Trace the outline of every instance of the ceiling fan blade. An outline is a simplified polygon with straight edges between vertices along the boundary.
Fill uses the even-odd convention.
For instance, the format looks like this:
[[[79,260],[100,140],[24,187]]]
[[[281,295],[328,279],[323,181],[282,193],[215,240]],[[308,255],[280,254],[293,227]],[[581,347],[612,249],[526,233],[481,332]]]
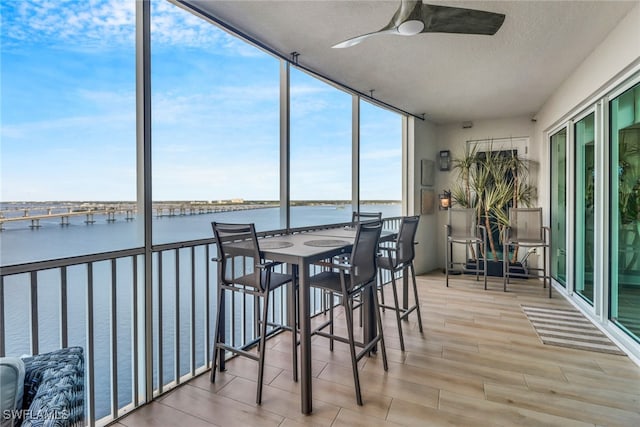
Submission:
[[[420,13],[420,8],[422,5],[422,0],[402,0],[400,5],[387,25],[378,31],[357,36],[343,41],[331,47],[334,48],[347,48],[358,44],[369,37],[381,34],[399,34],[398,26],[411,17],[410,16],[415,15],[419,17]]]
[[[350,47],[356,45],[360,43],[364,40],[370,37],[382,34],[397,34],[397,29],[383,29],[378,31],[370,33],[365,34],[345,40],[331,47],[334,48],[345,48]]]
[[[421,32],[425,33],[433,32],[469,34],[494,35],[501,27],[505,19],[505,15],[503,14],[478,10],[427,4],[422,4],[422,17],[425,27]]]
[[[358,44],[370,37],[381,34],[391,34],[408,36],[417,34],[434,32],[447,33],[493,35],[499,30],[505,19],[504,14],[465,8],[423,4],[421,0],[401,0],[401,4],[387,25],[378,31],[357,36],[343,41],[331,47],[334,48],[347,48]]]

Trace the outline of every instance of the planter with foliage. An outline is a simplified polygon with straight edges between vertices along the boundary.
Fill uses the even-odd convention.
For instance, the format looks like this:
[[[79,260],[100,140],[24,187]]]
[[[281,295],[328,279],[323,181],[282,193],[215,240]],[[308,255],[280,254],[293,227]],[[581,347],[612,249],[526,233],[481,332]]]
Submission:
[[[536,189],[529,181],[529,160],[521,158],[515,150],[493,151],[491,145],[488,150],[483,152],[478,151],[477,147],[471,148],[467,147],[463,155],[454,159],[453,164],[458,176],[455,185],[451,191],[453,202],[461,207],[475,209],[479,224],[485,226],[487,231],[487,243],[486,254],[475,254],[472,247],[470,253],[475,264],[476,256],[488,262],[488,267],[493,263],[499,263],[500,267],[495,269],[502,275],[502,254],[498,252],[502,247],[502,240],[504,229],[509,225],[508,211],[509,207],[529,207],[535,199]],[[517,247],[511,255],[510,262],[515,263],[519,257]]]

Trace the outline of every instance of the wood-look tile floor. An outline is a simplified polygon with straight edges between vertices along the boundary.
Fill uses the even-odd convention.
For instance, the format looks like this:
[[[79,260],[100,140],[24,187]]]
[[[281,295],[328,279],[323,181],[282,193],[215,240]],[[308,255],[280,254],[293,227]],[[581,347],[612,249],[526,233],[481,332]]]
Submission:
[[[227,364],[227,371],[219,375],[216,384],[210,383],[208,373],[196,378],[122,418],[116,425],[132,427],[151,426],[361,426],[403,425],[422,426],[457,425],[480,426],[518,426],[522,425],[559,426],[587,425],[640,426],[640,369],[628,357],[543,345],[519,305],[569,307],[569,303],[556,293],[550,301],[543,287],[534,281],[515,281],[504,294],[501,279],[491,279],[487,292],[473,278],[457,276],[446,289],[443,274],[433,273],[417,278],[425,332],[420,335],[415,314],[404,324],[406,352],[400,351],[394,313],[387,311],[384,315],[386,345],[389,359],[389,371],[383,371],[380,353],[359,363],[364,406],[356,405],[350,361],[346,346],[336,343],[335,351],[329,352],[327,340],[318,336],[313,338],[313,415],[307,416],[300,414],[299,384],[292,382],[292,373],[289,334],[282,334],[270,341],[266,361],[264,394],[262,406],[255,405],[257,363],[245,358],[236,358]],[[388,285],[387,299],[392,297]]]

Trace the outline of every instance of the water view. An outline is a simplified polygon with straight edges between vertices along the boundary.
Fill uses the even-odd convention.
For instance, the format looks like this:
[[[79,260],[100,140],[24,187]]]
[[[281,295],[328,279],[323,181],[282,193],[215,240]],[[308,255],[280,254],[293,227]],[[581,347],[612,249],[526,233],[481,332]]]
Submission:
[[[203,245],[193,251],[193,271],[190,266],[191,256],[187,250],[162,252],[162,283],[157,279],[158,254],[154,255],[153,301],[154,331],[154,353],[158,349],[159,317],[158,292],[162,292],[162,381],[164,385],[176,378],[175,345],[179,342],[179,375],[187,374],[191,370],[190,348],[193,337],[195,366],[205,365],[205,316],[208,309],[212,314],[217,304],[214,291],[210,295],[210,307],[206,307],[205,291],[215,289],[215,264],[211,263],[211,276],[208,284],[204,275],[206,255]],[[117,214],[114,221],[106,214],[95,214],[93,223],[86,223],[86,215],[70,216],[68,224],[62,225],[59,217],[40,220],[40,226],[32,228],[30,220],[6,222],[0,236],[0,254],[3,266],[132,248],[142,245],[141,220],[127,218],[126,212]],[[115,267],[116,356],[118,408],[132,403],[133,293],[133,257],[117,258],[114,268],[111,261],[100,261],[92,264],[93,296],[92,303],[95,382],[95,419],[107,416],[111,409],[111,309],[113,273]],[[210,222],[255,222],[259,230],[279,229],[279,208],[266,205],[247,209],[228,210],[223,212],[180,214],[159,216],[154,212],[153,233],[155,243],[178,242],[212,237]],[[3,285],[5,306],[5,354],[18,356],[30,353],[31,276],[27,274],[5,276]],[[38,347],[40,354],[60,347],[61,272],[58,268],[38,271],[37,278]],[[88,297],[86,264],[66,268],[68,308],[68,345],[87,348]],[[351,205],[342,203],[291,206],[292,227],[351,221]],[[361,205],[361,211],[382,212],[384,217],[400,216],[400,203],[374,203]],[[25,209],[34,208],[34,204],[18,203],[3,203],[2,211],[5,218],[23,215]],[[241,317],[243,310],[237,310],[232,325],[228,325],[228,332],[240,337],[245,324],[252,324]],[[46,203],[55,212],[67,212],[70,203]],[[158,354],[154,354],[154,388],[159,387]],[[280,294],[274,298],[274,313],[282,312]],[[176,334],[175,312],[179,313],[179,329]],[[142,258],[138,257],[138,272],[143,270]],[[192,273],[196,284],[191,289]],[[254,311],[249,307],[246,311],[249,315]],[[213,315],[209,326],[213,329]],[[196,303],[192,309],[192,298]]]
[[[143,246],[143,232],[141,219],[127,220],[127,212],[123,210],[115,216],[115,221],[110,222],[106,214],[93,215],[93,223],[86,223],[86,214],[69,217],[67,225],[61,225],[61,218],[40,219],[38,228],[32,228],[30,220],[5,222],[0,237],[0,262],[1,266],[125,249]],[[153,244],[159,244],[208,238],[212,237],[210,222],[254,222],[258,231],[273,230],[283,228],[280,224],[279,207],[270,207],[276,203],[254,204],[247,205],[239,204],[219,212],[201,213],[185,211],[182,215],[178,210],[171,216],[166,203],[161,217],[154,209],[153,230]],[[291,226],[295,227],[351,221],[351,204],[333,203],[291,206]],[[6,218],[23,216],[26,209],[31,209],[41,215],[45,205],[55,212],[66,212],[69,206],[82,206],[81,202],[29,203],[0,203],[0,210]],[[379,203],[363,204],[360,210],[382,212],[384,217],[399,216],[402,208],[398,202]]]
[[[290,70],[290,135],[287,171],[281,170],[281,60],[241,40],[166,0],[150,1],[151,71],[143,79],[152,82],[150,120],[153,156],[146,166],[154,170],[149,184],[153,189],[152,244],[153,381],[153,390],[206,363],[206,315],[216,308],[214,292],[207,301],[206,290],[216,289],[212,245],[163,250],[158,245],[212,238],[211,221],[254,222],[259,231],[284,228],[278,202],[235,202],[244,200],[279,199],[281,174],[285,172],[290,184],[289,197],[295,200],[326,200],[317,204],[291,202],[290,227],[350,221],[352,207],[341,200],[351,199],[354,161],[359,165],[359,199],[364,200],[401,200],[403,116],[360,98],[358,159],[353,157],[353,95],[292,66]],[[0,185],[0,267],[86,255],[97,257],[104,252],[144,248],[144,225],[132,202],[94,202],[98,200],[139,200],[140,174],[136,66],[136,6],[142,3],[131,0],[106,0],[67,2],[22,1],[0,2],[2,54],[2,163]],[[65,346],[83,346],[87,358],[88,341],[93,340],[94,394],[87,393],[88,402],[95,398],[95,410],[87,416],[95,421],[134,401],[132,351],[146,336],[134,342],[134,318],[145,310],[140,300],[134,308],[134,295],[145,283],[144,256],[120,256],[66,267],[39,267],[32,273],[8,274],[2,277],[4,351],[8,355],[30,354],[32,332],[37,331],[37,352],[44,353]],[[360,210],[382,212],[385,217],[401,215],[399,202],[364,203]],[[163,210],[158,214],[158,200],[205,200],[211,196],[231,203],[199,202],[196,210],[169,210],[185,202],[162,202]],[[68,331],[61,331],[62,294],[67,296]],[[232,332],[243,332],[240,318]],[[35,311],[36,325],[29,324]],[[93,329],[87,326],[92,315]]]

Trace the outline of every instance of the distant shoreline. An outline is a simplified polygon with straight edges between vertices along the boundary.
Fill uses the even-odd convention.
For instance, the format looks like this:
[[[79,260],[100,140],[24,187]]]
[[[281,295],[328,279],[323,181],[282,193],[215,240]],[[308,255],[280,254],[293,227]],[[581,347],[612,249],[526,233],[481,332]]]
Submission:
[[[110,207],[126,205],[131,206],[136,206],[138,202],[132,201],[83,201],[61,200],[53,200],[49,201],[4,201],[0,202],[0,210],[7,210],[31,208],[60,207],[70,206],[91,208],[100,207]],[[275,207],[279,206],[280,202],[275,200],[254,200],[233,199],[229,200],[213,200],[209,201],[201,200],[174,200],[152,201],[153,206],[167,205],[203,207],[204,206],[233,206],[252,205],[271,206]],[[353,203],[349,200],[292,200],[291,206],[343,205],[350,205]],[[364,200],[359,203],[365,205],[396,204],[400,204],[401,200]]]
[[[85,201],[71,200],[62,200],[32,201],[26,200],[24,201],[1,201],[0,204],[46,204],[50,203],[65,204],[135,204],[137,201],[123,200],[115,201],[95,200]],[[214,201],[198,200],[162,200],[152,202],[154,203],[169,203],[216,204],[228,204],[232,203],[239,204],[268,204],[279,203],[279,200],[255,200],[232,199],[228,200],[218,200]],[[292,200],[291,204],[351,204],[352,200]],[[401,200],[360,200],[364,204],[388,204],[401,203]],[[233,201],[235,200],[243,200],[241,201]]]
[[[61,225],[69,225],[70,218],[82,215],[86,216],[85,223],[95,223],[95,216],[105,216],[108,222],[116,221],[116,215],[124,215],[127,221],[134,220],[139,210],[138,204],[134,202],[122,201],[47,201],[41,202],[25,201],[23,202],[0,202],[0,231],[4,230],[4,226],[11,222],[19,222],[30,221],[32,229],[41,227],[40,220],[46,220],[59,219]],[[152,212],[155,217],[176,216],[260,209],[274,209],[280,206],[279,201],[253,201],[238,199],[231,200],[205,201],[157,201],[152,203]],[[345,209],[351,205],[351,201],[339,200],[306,200],[290,202],[292,207],[318,206],[334,206],[338,209]],[[361,205],[399,205],[401,201],[385,200],[361,201]]]

